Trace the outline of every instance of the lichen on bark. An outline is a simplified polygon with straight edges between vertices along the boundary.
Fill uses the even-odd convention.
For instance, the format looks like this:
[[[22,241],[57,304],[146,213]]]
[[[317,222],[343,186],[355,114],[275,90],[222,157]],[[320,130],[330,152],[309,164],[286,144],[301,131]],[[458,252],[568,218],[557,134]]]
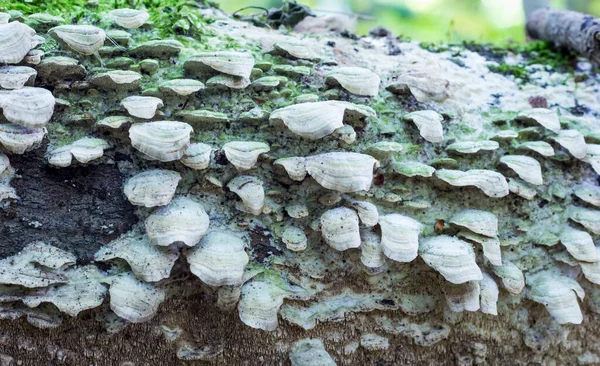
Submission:
[[[233,19],[219,10],[190,3],[174,5],[180,14],[148,8],[152,22],[126,32],[115,25],[108,4],[82,9],[83,2],[73,1],[72,16],[80,24],[93,24],[109,36],[94,58],[56,43],[45,32],[68,21],[38,14],[35,5],[20,7],[25,13],[9,12],[11,20],[20,20],[37,29],[46,57],[40,64],[20,62],[38,70],[38,78],[26,85],[51,90],[56,101],[43,143],[33,144],[24,155],[3,149],[12,167],[0,182],[14,188],[18,199],[2,200],[0,252],[7,270],[25,274],[38,270],[57,283],[47,287],[29,289],[13,277],[0,287],[0,315],[4,318],[0,352],[8,363],[185,364],[192,360],[232,364],[286,364],[314,353],[340,364],[495,364],[505,362],[554,364],[594,363],[600,357],[595,347],[599,298],[593,260],[581,265],[569,248],[589,246],[588,236],[597,241],[597,185],[599,128],[595,116],[600,110],[595,69],[587,60],[564,56],[538,44],[521,50],[471,44],[430,46],[400,39],[380,30],[364,37],[334,33],[294,33],[285,28],[272,29]],[[98,283],[110,292],[102,305],[71,317],[59,313],[56,294],[72,285],[79,295]],[[209,220],[208,236],[196,226],[176,243],[146,237],[149,225],[156,236],[169,230],[168,220],[184,211]],[[52,266],[46,257],[15,264],[16,253],[39,240],[76,255],[78,263]],[[111,258],[129,247],[143,258]],[[572,69],[554,70],[545,64],[548,57]],[[132,105],[121,101],[130,96],[143,96]],[[497,317],[489,310],[497,292]],[[74,274],[93,268],[84,280]],[[126,295],[127,287],[144,301]],[[95,37],[101,32],[85,29]]]

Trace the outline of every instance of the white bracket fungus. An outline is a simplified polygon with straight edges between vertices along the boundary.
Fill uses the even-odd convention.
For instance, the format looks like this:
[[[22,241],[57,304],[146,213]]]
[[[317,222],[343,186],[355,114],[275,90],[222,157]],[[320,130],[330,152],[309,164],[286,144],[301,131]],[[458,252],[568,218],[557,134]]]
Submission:
[[[125,8],[118,9],[114,9],[108,13],[109,17],[114,20],[115,23],[124,28],[133,29],[141,27],[150,17],[149,13],[145,10],[140,10]]]
[[[104,140],[96,138],[91,138],[87,137],[75,141],[71,145],[70,151],[74,158],[81,163],[88,163],[88,162],[99,158],[103,156],[104,150],[111,146]]]
[[[254,176],[242,175],[234,178],[227,185],[229,190],[239,196],[243,204],[237,208],[241,210],[241,211],[250,213],[254,215],[259,215],[263,212],[263,208],[265,204],[265,195],[262,181],[258,178]]]
[[[196,54],[183,63],[186,71],[194,73],[201,72],[206,72],[206,68],[212,70],[225,74],[238,77],[244,79],[249,80],[254,64],[254,59],[250,53],[242,52],[223,51],[221,52],[204,52]]]
[[[493,273],[501,279],[503,287],[513,296],[518,296],[523,290],[525,286],[525,279],[522,271],[513,263],[509,261],[504,260],[501,266],[492,266]]]
[[[507,140],[511,140],[517,138],[518,138],[519,135],[517,131],[510,129],[506,129],[508,130],[502,130],[498,131],[489,138],[492,139]]]
[[[5,64],[15,64],[20,62],[33,47],[33,38],[37,32],[30,27],[17,21],[16,21],[5,24],[0,24],[0,63]]]
[[[578,159],[584,159],[587,154],[587,146],[584,139],[583,135],[579,131],[575,130],[562,130],[558,132],[558,135],[553,137],[553,139],[570,152],[572,156]]]
[[[11,171],[12,167],[11,168],[10,162],[8,156],[2,153],[0,153],[0,177],[2,177],[3,173]]]
[[[22,88],[26,85],[32,85],[37,75],[37,71],[31,67],[23,66],[0,66],[0,88],[7,89],[18,89]]]
[[[493,278],[488,274],[482,271],[483,279],[479,281],[480,289],[480,307],[482,312],[488,314],[494,315],[498,315],[497,310],[497,303],[499,295],[499,289],[497,284]]]
[[[312,102],[296,104],[275,110],[271,114],[269,119],[272,124],[278,123],[282,123],[286,126],[294,133],[302,137],[313,140],[322,138],[333,133],[336,130],[344,126],[344,121],[352,117],[358,117],[359,119],[376,116],[375,111],[369,107],[342,101],[323,101],[321,102]]]
[[[398,214],[390,214],[379,217],[379,223],[381,230],[381,244],[383,252],[390,259],[400,262],[409,262],[415,259],[418,255],[420,230],[422,225],[417,221],[409,217]]]
[[[62,25],[49,29],[48,34],[58,42],[83,55],[91,55],[98,51],[103,45],[106,38],[105,32],[101,29],[97,27],[89,25]]]
[[[210,164],[212,152],[213,150],[212,146],[202,143],[191,143],[185,151],[183,156],[180,160],[181,163],[193,169],[198,170],[202,170],[207,168]]]
[[[172,80],[169,80],[162,83],[157,87],[162,93],[169,94],[174,94],[180,96],[188,96],[201,90],[205,87],[203,83],[197,80],[191,79],[176,79]]]
[[[252,87],[257,90],[270,90],[275,88],[281,85],[285,85],[288,81],[288,78],[283,76],[265,76],[259,78],[252,82]]]
[[[176,113],[175,116],[180,119],[191,124],[198,125],[204,125],[208,126],[217,125],[230,121],[226,114],[207,110],[184,110]]]
[[[174,196],[177,186],[181,178],[180,174],[176,172],[168,170],[155,169],[140,173],[128,179],[124,187],[124,193],[132,204],[147,207],[163,206],[168,204]]]
[[[519,196],[528,200],[532,200],[537,194],[536,190],[527,183],[517,178],[510,178],[508,182],[509,191]]]
[[[272,331],[276,329],[278,325],[278,313],[284,298],[289,293],[271,282],[266,280],[254,280],[244,284],[240,300],[238,304],[238,311],[240,319],[243,323],[253,328],[260,329],[267,331]]]
[[[167,246],[177,242],[181,242],[190,247],[196,245],[206,233],[209,227],[209,218],[202,205],[187,197],[177,197],[166,206],[161,207],[145,220],[145,224],[146,232],[151,243],[160,246]]]
[[[45,288],[23,297],[22,300],[28,307],[36,307],[45,301],[54,304],[60,311],[72,316],[76,316],[82,311],[100,306],[103,302],[107,292],[106,288],[102,283],[104,280],[104,275],[94,265],[89,265],[66,270],[63,272],[66,279],[65,283]]]
[[[482,273],[475,260],[475,254],[471,245],[457,238],[442,235],[423,239],[420,244],[419,251],[420,255],[427,265],[440,272],[445,279],[454,284],[459,284],[471,281],[478,281],[482,279]]]
[[[100,120],[95,124],[98,126],[103,126],[114,129],[117,129],[124,125],[128,124],[132,124],[134,122],[133,118],[125,116],[110,116]]]
[[[357,213],[352,209],[344,207],[339,207],[327,211],[322,215],[320,220],[322,237],[329,246],[339,251],[343,251],[352,248],[358,248],[361,243],[359,228],[359,219]]]
[[[405,176],[410,177],[420,176],[421,177],[430,177],[435,173],[436,169],[426,164],[418,162],[393,162],[390,167],[391,172]]]
[[[567,250],[573,257],[579,261],[588,262],[596,262],[600,259],[597,255],[595,245],[591,235],[584,231],[578,230],[568,226],[565,226],[559,235],[561,243],[565,246]]]
[[[508,184],[505,177],[500,173],[488,170],[480,169],[474,169],[466,171],[453,170],[449,169],[440,169],[435,172],[436,177],[452,185],[461,187],[466,186],[475,186],[488,196],[493,197],[503,197],[509,194]]]
[[[356,140],[356,132],[352,126],[347,125],[343,125],[343,126],[333,131],[332,136],[336,139],[344,142],[347,144],[353,144]]]
[[[490,140],[483,140],[481,141],[462,141],[453,143],[447,146],[445,150],[465,154],[471,154],[476,153],[482,150],[487,151],[491,151],[495,150],[499,148],[498,142]]]
[[[160,304],[164,301],[165,293],[163,289],[141,281],[132,274],[125,273],[114,277],[110,283],[110,287],[109,291],[110,297],[110,307],[116,315],[128,321],[135,323],[145,322],[153,317],[157,311]]]
[[[281,55],[290,57],[295,59],[312,60],[316,58],[316,56],[307,42],[299,41],[283,40],[279,40],[273,44],[272,49],[267,52],[276,55]]]
[[[578,207],[572,206],[567,209],[568,216],[571,220],[580,224],[584,227],[590,231],[595,234],[600,234],[600,211]]]
[[[365,151],[368,154],[379,160],[383,165],[387,165],[390,163],[394,163],[398,154],[404,150],[404,145],[400,143],[393,141],[380,141],[368,145]]]
[[[306,158],[302,157],[289,157],[285,158],[281,158],[274,161],[274,166],[281,166],[286,172],[291,179],[295,181],[301,181],[305,178],[308,173],[306,167]]]
[[[380,77],[371,70],[359,67],[339,67],[326,74],[326,82],[334,84],[338,83],[345,89],[351,93],[363,96],[377,96],[379,91]]]
[[[591,165],[592,169],[596,172],[596,174],[600,175],[600,145],[594,144],[587,144],[587,150],[586,157],[581,160]]]
[[[89,78],[90,83],[102,89],[109,91],[129,91],[139,89],[142,75],[134,71],[126,70],[112,70],[103,73],[97,74]]]
[[[378,161],[368,155],[349,152],[332,152],[311,156],[306,158],[306,170],[319,184],[325,188],[345,193],[361,191],[369,191],[373,180],[373,169],[379,165]]]
[[[356,210],[357,213],[362,224],[369,227],[375,226],[379,220],[379,214],[376,206],[370,202],[362,201],[358,201],[350,200],[348,203],[349,206]]]
[[[28,245],[17,254],[13,256],[0,260],[0,284],[6,284],[17,285],[31,288],[40,287],[45,287],[53,284],[64,283],[68,281],[62,270],[68,265],[75,263],[76,259],[74,255],[65,251],[42,242],[36,242]]]
[[[597,207],[600,207],[600,187],[592,184],[582,184],[574,187],[573,193],[580,199],[585,202]]]
[[[593,262],[579,262],[579,264],[585,277],[591,282],[595,284],[600,285],[600,260]],[[593,249],[597,252],[596,253],[595,257],[600,259],[600,248],[597,247]]]
[[[443,128],[441,122],[443,121],[443,117],[437,112],[430,110],[425,110],[421,111],[418,111],[406,114],[404,117],[405,120],[413,122],[419,130],[421,136],[427,141],[434,143],[438,143],[444,141]]]
[[[0,108],[2,108],[4,117],[10,122],[21,125],[29,129],[36,129],[43,128],[50,120],[54,111],[55,99],[50,91],[42,88],[28,87],[8,91],[0,91]]]
[[[130,96],[121,100],[121,104],[127,111],[131,116],[143,119],[151,119],[155,116],[157,109],[163,107],[163,102],[160,98],[148,96]]]
[[[490,237],[496,237],[498,234],[498,218],[492,213],[482,210],[466,209],[452,216],[449,221],[451,223],[458,226],[463,227],[475,233]]]
[[[306,338],[298,341],[294,343],[289,357],[292,366],[336,366],[335,362],[327,352],[324,347],[322,340]]]
[[[9,159],[4,153],[0,153],[0,204],[3,200],[10,199],[17,199],[18,197],[14,188],[9,185],[10,181],[11,181],[15,174],[15,170],[11,167]]]
[[[517,145],[517,148],[522,149],[527,149],[538,153],[546,157],[550,157],[555,155],[553,147],[548,143],[544,141],[527,141]]]
[[[527,110],[522,111],[516,116],[516,120],[533,121],[539,124],[545,128],[553,132],[558,133],[560,129],[560,124],[557,113],[553,110],[542,108],[535,108]]]
[[[206,82],[206,86],[214,88],[220,88],[243,89],[250,85],[250,79],[240,78],[235,76],[223,74],[220,74],[210,78]]]
[[[31,49],[25,56],[23,60],[25,62],[28,64],[33,65],[37,65],[41,63],[42,59],[45,55],[44,51],[37,49]]]
[[[502,265],[502,258],[499,239],[496,237],[488,237],[465,230],[458,233],[457,236],[462,239],[469,242],[473,242],[482,245],[484,257],[489,260],[491,264],[496,265]]]
[[[294,226],[289,226],[284,228],[281,234],[282,241],[286,246],[286,248],[292,251],[297,252],[305,250],[307,248],[308,240],[304,231],[300,227]]]
[[[448,80],[434,77],[424,73],[407,73],[398,76],[395,80],[387,86],[387,90],[397,94],[406,94],[409,90],[416,100],[422,103],[435,102],[442,103],[450,96],[449,89],[450,84]]]
[[[579,324],[583,321],[583,316],[577,300],[577,298],[584,299],[584,290],[575,280],[555,273],[543,272],[534,274],[530,280],[528,277],[528,284],[531,288],[527,295],[528,298],[544,305],[554,320],[561,324],[571,323],[572,324]]]
[[[12,124],[0,124],[0,143],[9,151],[16,154],[22,154],[33,146],[37,144],[41,143],[46,133],[46,128],[36,129],[29,129],[20,125]]]
[[[361,250],[361,261],[366,267],[371,268],[378,268],[382,267],[385,263],[385,258],[381,244],[381,240],[379,236],[371,230],[360,230],[361,244],[360,246]]]
[[[190,265],[191,272],[201,279],[205,283],[211,286],[221,286],[226,285],[235,286],[239,286],[243,283],[242,278],[246,265],[250,260],[244,249],[244,244],[243,240],[233,233],[228,231],[211,231],[205,236],[196,247],[188,250],[187,255],[187,260]]]
[[[224,144],[223,150],[229,162],[236,167],[238,171],[244,171],[252,169],[256,164],[260,155],[269,151],[270,151],[270,147],[266,143],[249,141],[235,141]]]
[[[181,159],[190,143],[190,135],[193,130],[191,126],[183,122],[171,121],[158,121],[156,122],[142,123],[132,125],[129,130],[129,135],[132,146],[141,152],[147,157],[152,160],[157,160],[163,162],[167,162]]]
[[[85,137],[74,142],[68,145],[53,149],[49,147],[46,156],[50,165],[61,167],[66,167],[71,165],[73,156],[78,162],[85,164],[103,156],[104,150],[110,147],[110,146],[105,140],[96,138]]]
[[[175,249],[169,248],[162,248],[151,244],[146,236],[133,233],[128,233],[109,243],[100,249],[94,256],[94,260],[99,261],[105,261],[116,258],[120,258],[126,261],[130,266],[134,274],[141,280],[147,282],[156,282],[169,277],[172,268],[179,255]]]

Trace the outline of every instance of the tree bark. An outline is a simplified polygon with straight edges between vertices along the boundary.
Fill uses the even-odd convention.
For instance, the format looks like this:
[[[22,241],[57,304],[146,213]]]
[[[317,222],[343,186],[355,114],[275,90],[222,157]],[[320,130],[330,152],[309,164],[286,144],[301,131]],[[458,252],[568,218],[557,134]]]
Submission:
[[[600,21],[592,16],[572,11],[547,8],[543,8],[534,11],[528,18],[526,28],[528,34],[531,38],[535,39],[548,41],[559,47],[573,50],[580,55],[588,58],[597,64],[600,64]]]
[[[235,298],[240,289],[208,287],[190,271],[185,248],[178,248],[180,256],[168,278],[152,284],[168,293],[154,317],[145,323],[129,323],[112,312],[108,295],[101,306],[81,312],[77,317],[59,314],[60,326],[41,330],[27,322],[43,316],[10,297],[19,286],[0,286],[0,365],[265,365],[290,365],[292,345],[305,338],[319,338],[338,365],[462,365],[600,364],[600,288],[581,273],[580,263],[567,252],[557,236],[565,224],[590,231],[567,214],[566,208],[578,207],[597,212],[589,193],[575,194],[577,188],[597,187],[597,176],[589,165],[600,162],[592,150],[600,141],[596,119],[600,106],[592,97],[598,84],[592,71],[579,70],[586,78],[576,82],[573,75],[536,72],[538,78],[528,84],[490,71],[491,66],[508,65],[532,74],[525,60],[504,50],[471,44],[467,47],[403,42],[382,28],[365,38],[348,33],[298,34],[237,21],[216,10],[206,8],[199,13],[205,34],[181,37],[186,49],[173,51],[171,43],[142,58],[109,44],[100,52],[107,66],[139,71],[143,82],[137,89],[100,91],[89,80],[99,72],[94,59],[48,44],[48,56],[68,54],[87,67],[86,79],[74,81],[55,73],[57,82],[36,81],[36,87],[48,88],[72,110],[55,111],[45,142],[22,155],[5,151],[17,173],[10,183],[20,198],[0,207],[0,259],[10,259],[30,242],[43,241],[77,256],[73,269],[85,265],[131,273],[125,261],[95,262],[94,253],[123,234],[144,228],[144,220],[158,209],[133,206],[122,193],[125,177],[152,169],[170,169],[183,175],[175,195],[193,197],[205,205],[212,228],[244,232],[250,261],[246,269],[246,284],[261,274],[284,287],[302,288],[304,297],[291,290],[284,302],[296,311],[286,318],[280,311],[278,329],[268,332],[244,325],[233,303],[218,296]],[[586,298],[575,301],[584,316],[582,324],[558,324],[543,304],[530,299],[531,283],[522,291],[507,291],[519,275],[504,281],[495,273],[480,244],[463,242],[479,268],[499,285],[498,316],[476,311],[460,311],[459,290],[420,256],[407,263],[381,257],[385,264],[377,269],[365,266],[359,247],[340,252],[327,245],[319,229],[321,214],[336,207],[358,207],[355,201],[373,203],[379,216],[400,213],[421,222],[419,241],[440,234],[458,237],[465,228],[450,223],[452,216],[466,209],[486,210],[497,216],[499,237],[490,239],[471,233],[473,240],[499,240],[502,260],[511,262],[527,280],[539,272],[555,271],[582,285]],[[211,143],[216,151],[208,169],[196,171],[178,161],[166,162],[153,161],[132,146],[126,127],[106,130],[80,118],[84,113],[96,120],[109,116],[128,116],[118,105],[125,96],[140,94],[163,97],[164,106],[154,119],[176,120],[179,112],[196,109],[225,114],[194,125],[193,142]],[[311,176],[297,182],[276,171],[275,159],[312,156],[331,152],[371,153],[379,160],[369,192],[337,192],[323,187]],[[163,93],[158,85],[166,79],[195,78],[182,72],[186,57],[205,51],[250,51],[256,59],[251,85],[242,90],[208,86],[183,98]],[[530,35],[578,50],[584,55],[596,60],[596,49],[586,45],[595,37],[596,21],[578,14],[544,9],[534,13],[527,26]],[[302,138],[286,127],[270,123],[266,114],[293,104],[314,100],[344,102],[323,112],[327,118],[315,118],[316,122],[330,121],[340,105],[354,108],[343,113],[344,126],[317,140]],[[91,135],[111,142],[101,159],[60,169],[49,165],[46,151],[65,136]],[[264,185],[267,203],[261,215],[246,214],[237,195],[225,188],[229,179],[241,174],[258,176]],[[251,171],[238,172],[221,148],[233,140],[266,142],[271,148]],[[329,72],[348,66],[362,69],[359,80],[349,78],[355,90],[374,81],[364,69],[372,70],[380,80],[377,96],[356,95],[330,77]],[[500,163],[505,155],[525,155],[540,162],[545,184],[536,187],[520,179],[536,167],[535,163],[517,172]],[[307,236],[308,248],[300,253],[288,249],[281,234],[288,226],[300,226]],[[495,172],[507,196],[490,197],[477,187],[483,169]],[[456,175],[471,170],[474,186],[452,185],[433,174],[446,171]],[[295,52],[303,45],[316,54],[272,52],[274,42],[291,43]],[[443,141],[436,144],[423,139],[429,122],[443,130]],[[138,44],[157,37],[151,29],[129,30]],[[266,90],[256,81],[265,75],[281,84]],[[532,107],[547,107],[539,121],[525,116]],[[472,143],[476,152],[457,152],[456,142]],[[590,145],[585,158],[573,158],[572,150]],[[408,113],[428,111],[418,126]],[[359,228],[380,239],[382,227]],[[367,341],[374,333],[388,341],[375,346]],[[365,120],[356,116],[368,107],[376,115]],[[402,171],[400,163],[417,163],[413,171]],[[544,154],[524,146],[526,142],[545,148]],[[547,117],[559,126],[544,128]]]

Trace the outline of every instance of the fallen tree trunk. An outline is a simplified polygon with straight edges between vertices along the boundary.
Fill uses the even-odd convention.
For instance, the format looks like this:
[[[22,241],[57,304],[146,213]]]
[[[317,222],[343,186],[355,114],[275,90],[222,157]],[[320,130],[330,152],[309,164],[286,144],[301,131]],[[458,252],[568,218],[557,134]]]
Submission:
[[[542,8],[532,12],[528,18],[526,27],[528,35],[534,39],[547,41],[551,42],[558,47],[574,50],[580,55],[588,58],[597,64],[600,64],[600,22],[590,15],[572,11],[547,8]]]
[[[600,151],[599,101],[595,96],[599,79],[582,59],[576,72],[560,73],[542,68],[539,60],[480,45],[428,45],[401,41],[382,28],[363,38],[348,33],[302,34],[255,26],[276,18],[277,24],[295,25],[300,8],[294,7],[293,24],[285,12],[243,23],[217,10],[184,5],[176,12],[151,10],[153,25],[145,23],[144,12],[106,13],[110,8],[60,10],[64,13],[86,11],[82,20],[98,28],[52,28],[68,21],[45,15],[11,13],[11,19],[26,22],[45,38],[45,60],[37,62],[38,48],[19,58],[14,43],[0,54],[38,72],[25,80],[16,76],[31,70],[13,69],[0,73],[0,104],[4,114],[0,129],[0,225],[0,360],[4,364],[184,365],[193,361],[236,365],[481,364],[594,364],[600,361],[598,263],[594,240],[598,240]],[[0,35],[16,31],[29,49],[35,45],[30,31],[13,23],[0,26]],[[44,121],[45,98],[54,101],[50,116]],[[92,56],[95,46],[105,68]],[[116,22],[140,28],[124,30]],[[104,29],[112,40],[101,41]]]

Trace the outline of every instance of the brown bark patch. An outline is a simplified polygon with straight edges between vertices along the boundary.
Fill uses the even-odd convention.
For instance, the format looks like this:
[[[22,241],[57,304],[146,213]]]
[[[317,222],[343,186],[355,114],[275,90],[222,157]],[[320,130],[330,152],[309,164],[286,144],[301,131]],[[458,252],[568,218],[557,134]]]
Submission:
[[[123,178],[116,165],[104,164],[85,166],[77,166],[57,169],[48,166],[42,152],[47,150],[43,147],[35,151],[20,155],[11,155],[9,160],[18,173],[11,183],[21,200],[11,203],[9,207],[0,211],[0,258],[14,255],[31,242],[42,241],[73,253],[83,262],[91,260],[95,252],[102,246],[130,229],[138,220],[134,213],[134,208],[127,200],[121,191]]]

